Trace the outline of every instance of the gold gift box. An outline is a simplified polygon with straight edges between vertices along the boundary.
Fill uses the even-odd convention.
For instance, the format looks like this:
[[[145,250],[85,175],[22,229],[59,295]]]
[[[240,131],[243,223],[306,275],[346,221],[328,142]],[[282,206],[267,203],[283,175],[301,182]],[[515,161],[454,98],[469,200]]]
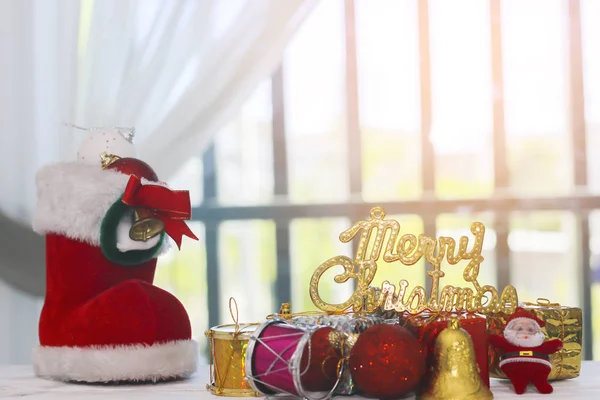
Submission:
[[[560,339],[563,343],[563,349],[551,355],[550,360],[553,367],[548,380],[560,380],[574,378],[580,375],[582,344],[582,310],[579,308],[562,306],[556,303],[551,303],[545,299],[538,299],[537,303],[519,303],[520,306],[529,311],[533,311],[537,317],[545,322],[546,326],[542,329],[547,339]],[[487,319],[488,333],[501,335],[506,324],[507,315],[498,313],[493,315],[489,315]],[[490,345],[488,349],[490,376],[496,378],[506,378],[499,367],[499,352]]]

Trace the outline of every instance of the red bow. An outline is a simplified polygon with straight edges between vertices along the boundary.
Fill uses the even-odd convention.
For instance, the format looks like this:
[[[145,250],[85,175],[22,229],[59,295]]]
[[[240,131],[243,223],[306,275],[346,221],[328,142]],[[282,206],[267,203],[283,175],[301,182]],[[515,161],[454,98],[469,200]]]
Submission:
[[[197,238],[184,221],[191,219],[191,208],[189,195],[188,191],[171,190],[166,187],[153,184],[143,185],[139,177],[135,175],[131,175],[126,187],[122,200],[123,203],[133,208],[142,207],[147,208],[153,215],[164,223],[164,230],[177,244],[180,249],[183,235],[185,235],[193,239],[198,240]]]

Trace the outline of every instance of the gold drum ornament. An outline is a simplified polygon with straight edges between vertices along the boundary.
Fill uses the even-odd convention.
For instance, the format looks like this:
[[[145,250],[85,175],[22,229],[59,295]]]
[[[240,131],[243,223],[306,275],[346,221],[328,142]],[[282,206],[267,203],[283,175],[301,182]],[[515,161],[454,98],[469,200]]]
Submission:
[[[254,391],[249,383],[246,379],[245,369],[246,355],[249,339],[258,326],[258,324],[228,324],[213,327],[205,333],[209,343],[210,357],[210,383],[206,386],[213,394],[222,396],[235,397],[257,397],[263,396]]]

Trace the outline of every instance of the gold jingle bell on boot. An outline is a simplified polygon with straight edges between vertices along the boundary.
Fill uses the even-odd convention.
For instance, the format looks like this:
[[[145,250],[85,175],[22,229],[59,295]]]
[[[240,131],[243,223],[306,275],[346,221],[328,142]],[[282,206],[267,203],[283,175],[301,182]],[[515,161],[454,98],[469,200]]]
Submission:
[[[155,218],[149,210],[145,208],[136,208],[133,214],[133,224],[129,231],[129,236],[132,240],[145,242],[161,234],[164,230],[164,222],[157,218]],[[103,152],[100,155],[102,169],[113,169],[125,173],[131,173],[136,174],[153,182],[158,181],[158,177],[152,168],[147,164],[140,160],[132,158],[123,158],[116,155]]]
[[[162,220],[153,217],[152,213],[148,209],[142,208],[134,209],[133,219],[134,219],[132,226],[129,231],[129,237],[135,241],[146,241],[162,233],[164,229],[164,224]]]
[[[493,399],[493,394],[481,379],[476,361],[472,340],[467,332],[461,328],[458,319],[453,318],[448,322],[448,327],[441,332],[435,342],[435,361],[429,382],[423,389],[418,398],[430,400],[436,399],[453,400]]]

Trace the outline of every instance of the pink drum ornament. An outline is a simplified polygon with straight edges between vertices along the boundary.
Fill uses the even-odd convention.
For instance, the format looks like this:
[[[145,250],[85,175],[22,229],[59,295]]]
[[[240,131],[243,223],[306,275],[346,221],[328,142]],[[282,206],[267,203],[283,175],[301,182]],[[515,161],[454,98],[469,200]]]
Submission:
[[[299,327],[279,319],[268,321],[259,326],[250,337],[246,357],[246,376],[251,386],[258,392],[267,396],[281,394],[293,395],[311,400],[323,400],[331,397],[338,383],[341,372],[338,367],[341,356],[334,348],[330,339],[333,335],[337,335],[333,328],[320,326],[310,327]]]

